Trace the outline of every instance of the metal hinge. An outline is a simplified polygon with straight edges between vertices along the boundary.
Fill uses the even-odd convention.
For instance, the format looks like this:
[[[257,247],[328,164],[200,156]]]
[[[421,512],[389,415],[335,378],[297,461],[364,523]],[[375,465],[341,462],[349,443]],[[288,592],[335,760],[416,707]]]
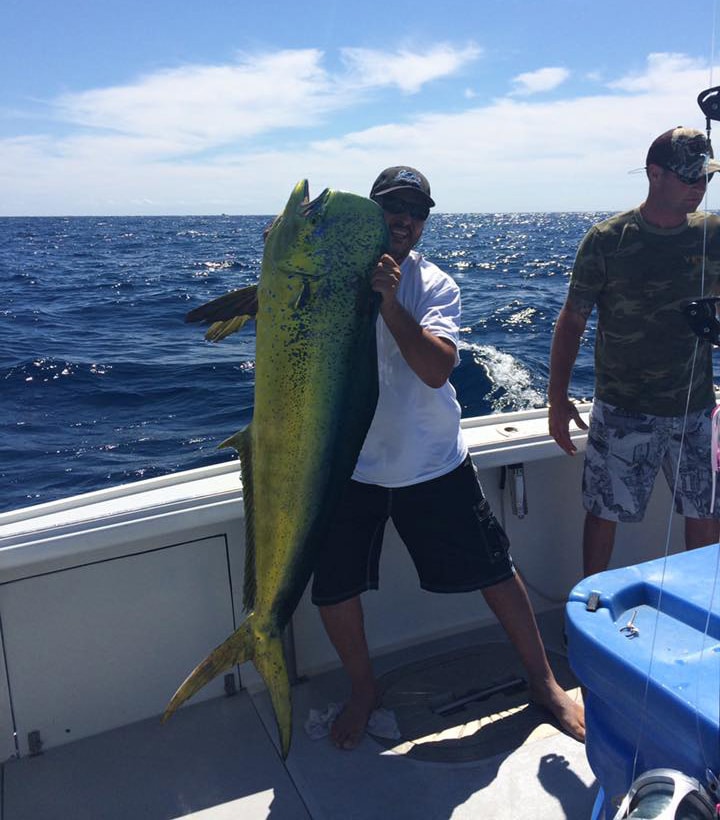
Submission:
[[[523,518],[528,512],[528,508],[524,470],[524,465],[520,463],[508,465],[511,505],[511,511],[519,518]]]
[[[224,689],[226,696],[233,696],[237,694],[238,690],[235,674],[233,673],[229,673],[224,676]]]
[[[37,756],[42,754],[43,741],[42,741],[40,733],[38,730],[33,730],[28,733],[28,747],[30,756]]]

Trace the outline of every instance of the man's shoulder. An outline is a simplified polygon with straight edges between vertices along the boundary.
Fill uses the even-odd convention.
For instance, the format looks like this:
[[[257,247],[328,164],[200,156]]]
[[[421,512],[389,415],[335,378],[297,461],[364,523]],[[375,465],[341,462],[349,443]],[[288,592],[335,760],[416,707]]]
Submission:
[[[720,216],[716,214],[705,212],[696,212],[688,216],[688,224],[693,229],[690,233],[696,243],[701,243],[705,250],[707,257],[716,263],[720,258]]]
[[[697,212],[694,212],[688,215],[688,224],[695,227],[701,227],[716,232],[720,229],[720,215],[704,211]]]
[[[594,224],[586,233],[581,243],[576,261],[576,266],[584,261],[596,256],[605,257],[613,255],[621,245],[626,245],[629,239],[630,244],[634,244],[640,233],[640,227],[638,223],[638,210],[634,208],[608,217]]]
[[[592,226],[591,230],[603,236],[608,235],[613,235],[622,232],[629,225],[637,225],[637,220],[638,208],[633,208],[628,210],[614,214],[596,223]]]
[[[442,269],[435,263],[429,260],[418,251],[412,250],[402,265],[407,266],[407,270],[417,270],[425,281],[446,281],[450,283],[455,284],[454,280],[451,275]]]
[[[429,260],[420,252],[415,249],[411,250],[403,263],[403,266],[414,267],[420,269],[426,269],[435,268],[440,270],[438,266]]]

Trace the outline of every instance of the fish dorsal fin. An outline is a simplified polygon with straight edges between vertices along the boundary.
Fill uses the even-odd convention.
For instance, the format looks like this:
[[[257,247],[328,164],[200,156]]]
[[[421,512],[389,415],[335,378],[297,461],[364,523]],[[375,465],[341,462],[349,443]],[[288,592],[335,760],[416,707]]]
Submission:
[[[256,595],[255,538],[252,469],[251,442],[251,424],[246,428],[236,433],[221,443],[219,447],[232,447],[237,450],[239,457],[243,490],[243,503],[245,514],[245,533],[246,537],[243,600],[244,609],[250,611],[254,608]]]

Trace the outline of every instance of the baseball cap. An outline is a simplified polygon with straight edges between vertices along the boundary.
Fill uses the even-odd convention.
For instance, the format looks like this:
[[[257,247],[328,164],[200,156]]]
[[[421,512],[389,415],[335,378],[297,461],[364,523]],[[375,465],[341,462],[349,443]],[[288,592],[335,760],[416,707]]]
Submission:
[[[685,183],[691,184],[707,174],[720,170],[720,162],[714,160],[712,146],[706,135],[700,130],[679,126],[663,133],[654,140],[648,151],[646,165],[654,164],[673,172]]]
[[[433,207],[435,203],[431,196],[430,186],[425,176],[417,170],[408,166],[393,166],[382,171],[373,184],[370,194],[370,199],[386,194],[402,190],[414,190],[419,192],[424,196],[428,206]]]

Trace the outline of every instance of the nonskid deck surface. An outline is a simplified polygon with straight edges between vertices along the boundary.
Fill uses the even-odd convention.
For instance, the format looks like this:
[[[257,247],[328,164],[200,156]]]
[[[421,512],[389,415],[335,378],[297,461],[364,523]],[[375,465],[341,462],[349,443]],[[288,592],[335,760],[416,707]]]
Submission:
[[[439,692],[440,699],[463,688],[462,657],[473,667],[484,665],[483,646],[492,648],[491,656],[510,656],[497,627],[490,627],[377,658],[375,668],[385,685],[387,705],[396,705],[403,738],[396,744],[367,736],[354,752],[337,751],[326,738],[312,740],[302,728],[311,708],[320,709],[345,695],[344,677],[337,669],[294,686],[294,735],[290,755],[284,764],[277,753],[272,713],[266,693],[217,699],[184,708],[166,725],[150,719],[50,750],[37,757],[7,761],[3,768],[3,805],[0,820],[164,820],[189,816],[202,820],[262,820],[326,820],[378,818],[444,820],[484,817],[500,820],[528,816],[541,820],[589,817],[597,788],[582,745],[559,732],[541,710],[527,706],[522,691],[500,693],[458,714],[455,734],[424,738],[425,749],[418,760],[416,744],[407,742],[413,729],[413,712],[396,699],[417,681],[440,690],[444,685],[439,667],[448,666],[447,693]],[[482,687],[483,680],[516,674],[508,665],[502,670],[484,669],[467,680],[467,689]],[[557,614],[540,619],[549,648],[548,629],[559,635]],[[562,685],[573,688],[557,655],[549,653]],[[477,739],[488,726],[492,729],[498,745]],[[508,748],[507,733],[518,739]],[[467,742],[463,740],[463,726],[469,726]],[[421,724],[428,719],[420,708]]]
[[[557,734],[557,729],[542,708],[528,701],[528,689],[524,670],[517,654],[508,642],[493,641],[446,652],[398,667],[384,674],[379,681],[382,693],[382,706],[396,716],[399,738],[380,735],[373,738],[383,746],[410,759],[451,764],[478,761],[515,751],[523,745]],[[556,678],[574,700],[581,700],[580,690],[565,657],[548,649],[548,656]]]

